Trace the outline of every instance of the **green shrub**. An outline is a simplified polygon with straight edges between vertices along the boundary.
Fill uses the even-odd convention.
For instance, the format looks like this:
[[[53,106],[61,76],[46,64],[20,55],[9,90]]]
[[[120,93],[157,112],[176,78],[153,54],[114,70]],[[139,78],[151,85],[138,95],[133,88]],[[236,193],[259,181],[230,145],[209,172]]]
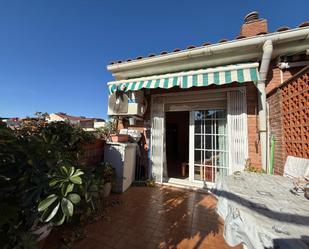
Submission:
[[[85,174],[79,169],[75,170],[75,167],[65,166],[61,166],[57,171],[51,178],[49,185],[51,187],[50,194],[43,200],[39,202],[38,209],[40,213],[40,220],[43,222],[51,222],[55,225],[62,225],[66,218],[67,222],[73,215],[74,210],[74,206],[80,202],[81,198],[79,194],[74,193],[74,188],[76,191],[76,185],[81,185],[82,183],[81,175]]]
[[[68,222],[74,213],[74,208],[84,197],[80,191],[80,187],[83,183],[83,171],[78,164],[79,157],[83,151],[83,146],[93,141],[94,137],[91,133],[87,133],[80,128],[76,127],[64,122],[50,123],[46,123],[41,120],[37,121],[31,121],[22,125],[21,129],[15,131],[0,125],[0,242],[0,248],[17,248],[32,249],[35,244],[33,235],[29,232],[37,220],[40,218],[42,222],[51,222],[56,225],[62,224],[66,219]]]

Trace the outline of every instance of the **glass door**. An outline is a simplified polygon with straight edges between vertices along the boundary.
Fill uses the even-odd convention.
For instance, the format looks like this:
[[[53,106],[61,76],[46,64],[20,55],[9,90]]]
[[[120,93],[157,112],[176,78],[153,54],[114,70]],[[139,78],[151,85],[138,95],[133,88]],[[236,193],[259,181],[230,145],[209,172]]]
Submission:
[[[228,151],[227,128],[227,115],[225,109],[212,109],[210,110],[206,110],[192,111],[190,117],[190,180],[196,181],[215,182],[217,178],[228,174]]]

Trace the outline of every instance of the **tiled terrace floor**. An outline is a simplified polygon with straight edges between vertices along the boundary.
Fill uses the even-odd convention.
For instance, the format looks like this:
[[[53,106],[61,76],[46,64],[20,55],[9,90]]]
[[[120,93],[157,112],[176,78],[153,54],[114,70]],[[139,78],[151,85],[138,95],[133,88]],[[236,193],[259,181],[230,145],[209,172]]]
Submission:
[[[225,242],[222,234],[223,230],[223,222],[215,212],[216,200],[212,195],[199,193],[178,189],[166,187],[131,187],[128,191],[121,195],[113,195],[113,198],[120,198],[121,204],[108,209],[107,215],[109,218],[91,224],[86,227],[87,237],[84,239],[74,244],[73,249],[103,249],[107,248],[114,249],[138,249],[169,248],[196,249],[200,248],[211,249],[217,248],[221,249],[230,248]]]

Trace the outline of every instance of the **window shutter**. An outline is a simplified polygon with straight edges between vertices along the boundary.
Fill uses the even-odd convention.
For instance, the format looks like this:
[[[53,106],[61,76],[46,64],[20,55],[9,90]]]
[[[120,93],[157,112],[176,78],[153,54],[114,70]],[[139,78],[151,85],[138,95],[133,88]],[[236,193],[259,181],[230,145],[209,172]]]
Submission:
[[[152,115],[151,143],[151,165],[152,169],[150,171],[154,175],[152,175],[155,181],[158,182],[162,182],[163,180],[163,171],[164,141],[164,106],[162,102],[158,97],[154,97],[152,100],[152,107],[151,105],[152,111]]]
[[[245,162],[248,157],[248,143],[247,120],[246,95],[245,91],[230,91],[227,96],[228,108],[228,126],[229,154],[230,174],[236,171],[244,171]]]

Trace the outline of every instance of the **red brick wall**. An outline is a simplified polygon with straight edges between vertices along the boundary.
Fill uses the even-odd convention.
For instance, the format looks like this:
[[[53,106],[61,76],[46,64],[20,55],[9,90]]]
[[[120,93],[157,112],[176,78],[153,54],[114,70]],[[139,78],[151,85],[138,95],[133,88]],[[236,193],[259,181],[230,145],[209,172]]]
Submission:
[[[303,67],[298,67],[287,69],[281,70],[276,66],[275,62],[272,62],[270,68],[266,85],[266,92],[267,94],[271,92],[273,90],[279,87],[281,83],[285,82],[287,80],[300,71]],[[281,77],[281,72],[279,71],[282,71],[282,80]]]
[[[259,123],[258,119],[257,98],[257,90],[256,86],[252,83],[248,83],[247,86],[247,109],[248,131],[248,141],[249,157],[251,161],[252,166],[259,168],[261,167],[261,159],[259,137]]]
[[[282,114],[281,109],[282,109],[280,93],[278,92],[277,92],[270,96],[269,96],[267,100],[269,105],[269,117],[270,131],[271,135],[273,135],[275,139],[275,147],[274,168],[274,174],[283,175],[284,167],[285,162],[286,158],[284,143],[283,135],[282,116]]]
[[[252,21],[253,22],[243,24],[240,31],[240,35],[243,36],[249,37],[251,36],[255,36],[258,34],[263,33],[267,33],[268,31],[267,20],[263,19],[258,19],[260,20]]]
[[[309,68],[303,72],[299,73],[300,68],[292,68],[294,69],[284,71],[284,78],[289,77],[290,79],[280,86],[280,77],[278,80],[278,69],[274,68],[272,77],[268,86],[268,96],[267,101],[269,105],[269,116],[270,130],[271,134],[275,136],[276,143],[275,146],[274,173],[281,175],[283,174],[285,162],[288,155],[309,158]],[[295,76],[291,78],[293,74]]]
[[[81,164],[88,165],[95,165],[102,162],[104,158],[104,148],[106,141],[101,139],[97,139],[93,144],[88,144],[83,146],[83,152],[80,157],[79,159],[79,163]]]

